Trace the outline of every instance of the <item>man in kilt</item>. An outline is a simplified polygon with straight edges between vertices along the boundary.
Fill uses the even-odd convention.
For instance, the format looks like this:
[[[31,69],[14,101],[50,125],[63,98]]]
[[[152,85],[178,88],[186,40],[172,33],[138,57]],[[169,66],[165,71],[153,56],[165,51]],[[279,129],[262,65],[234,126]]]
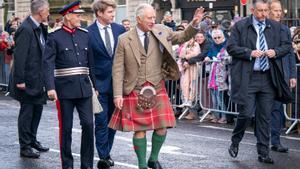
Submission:
[[[155,24],[155,11],[151,5],[147,4],[142,4],[137,7],[136,14],[136,20],[137,24],[135,28],[129,31],[124,34],[120,35],[114,59],[113,68],[113,81],[114,103],[116,107],[109,125],[110,128],[122,131],[134,131],[133,142],[135,152],[137,156],[140,169],[146,169],[148,164],[148,168],[158,169],[162,168],[158,160],[158,155],[166,137],[167,129],[175,126],[175,117],[165,88],[165,84],[164,80],[168,79],[175,80],[179,78],[179,71],[176,63],[172,55],[172,45],[184,42],[193,37],[197,32],[198,25],[204,14],[204,10],[202,7],[196,10],[192,23],[187,27],[185,31],[175,32],[163,25]],[[146,133],[149,130],[154,130],[152,138],[152,147],[151,154],[147,165],[146,160],[146,146],[147,148]]]

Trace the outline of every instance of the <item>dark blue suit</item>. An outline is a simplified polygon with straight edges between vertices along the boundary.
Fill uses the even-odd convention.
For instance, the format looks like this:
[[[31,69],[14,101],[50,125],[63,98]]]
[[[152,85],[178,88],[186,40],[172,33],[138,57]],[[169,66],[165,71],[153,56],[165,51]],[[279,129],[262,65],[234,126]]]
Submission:
[[[99,92],[99,96],[98,98],[103,108],[103,112],[95,115],[95,127],[96,147],[100,158],[103,159],[107,158],[110,154],[113,143],[115,132],[114,130],[108,128],[108,124],[111,118],[113,112],[115,108],[113,101],[112,78],[112,72],[113,56],[111,57],[108,53],[105,46],[104,37],[101,36],[96,22],[88,27],[90,39],[90,45],[93,51],[94,58],[94,62],[95,84],[96,88]],[[116,23],[112,23],[111,26],[114,38],[114,42],[113,55],[118,41],[118,36],[126,31],[124,27]]]

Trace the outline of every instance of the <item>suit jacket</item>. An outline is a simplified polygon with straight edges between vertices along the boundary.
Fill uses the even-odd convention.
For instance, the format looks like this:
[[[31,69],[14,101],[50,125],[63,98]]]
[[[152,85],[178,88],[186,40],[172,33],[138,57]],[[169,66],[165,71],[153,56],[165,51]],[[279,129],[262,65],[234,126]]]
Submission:
[[[231,71],[231,80],[232,84],[231,97],[233,102],[240,104],[245,104],[247,101],[245,96],[247,95],[248,86],[253,70],[255,59],[251,59],[251,54],[252,50],[256,50],[256,46],[257,34],[254,27],[252,23],[252,15],[236,23],[233,27],[231,31],[231,35],[228,41],[227,48],[228,53],[232,56]],[[291,43],[288,38],[280,23],[267,19],[266,20],[266,27],[264,33],[267,43],[269,49],[274,49],[276,53],[275,59],[269,59],[269,64],[277,64],[279,70],[283,75],[282,64],[282,57],[286,56],[290,52]]]
[[[16,43],[14,51],[14,63],[12,71],[12,77],[10,83],[10,90],[11,96],[20,101],[25,102],[23,101],[36,103],[37,100],[44,102],[45,100],[44,96],[45,92],[45,83],[43,73],[43,66],[42,57],[44,49],[41,43],[40,38],[40,33],[37,27],[30,17],[27,17],[18,29],[15,35],[15,43]],[[15,85],[21,83],[25,83],[26,87],[25,91],[17,89]],[[47,28],[42,25],[42,32],[46,42],[47,39]],[[35,97],[36,100],[28,100],[29,97]]]
[[[94,69],[96,88],[99,92],[100,94],[111,93],[112,93],[112,67],[114,54],[113,53],[113,57],[109,56],[104,43],[104,37],[101,37],[98,26],[97,25],[95,21],[93,24],[88,27],[90,40],[89,41],[90,46],[94,57]],[[114,38],[115,43],[114,44],[114,50],[112,51],[115,51],[118,41],[118,39],[119,35],[120,35],[126,31],[125,28],[121,25],[112,22],[111,26]]]
[[[294,50],[291,46],[290,52],[286,55],[288,56],[282,58],[282,63],[284,74],[284,78],[289,85],[289,79],[298,77],[297,76],[296,73],[296,60],[294,54]],[[287,26],[282,24],[283,29],[285,33],[289,40],[290,41],[292,41],[291,36],[290,30]]]
[[[119,37],[119,42],[117,46],[113,66],[113,88],[114,96],[120,96],[127,95],[134,89],[137,84],[138,80],[137,76],[141,65],[141,59],[144,50],[141,50],[141,45],[140,40],[138,36],[136,28],[134,28]],[[173,56],[172,45],[180,43],[187,41],[191,38],[197,33],[197,29],[196,29],[189,25],[185,31],[178,32],[174,32],[169,28],[165,26],[160,24],[156,24],[151,31],[153,35],[159,42],[158,46],[154,46],[153,49],[150,49],[150,44],[148,50],[150,56],[146,56],[151,58],[151,54],[159,53],[156,51],[160,51],[163,53],[162,64],[162,73],[164,73],[164,78],[174,80],[178,79],[180,75],[177,64]],[[159,63],[161,63],[160,61],[156,61]],[[155,51],[149,52],[151,50]],[[155,59],[153,62],[156,62]]]

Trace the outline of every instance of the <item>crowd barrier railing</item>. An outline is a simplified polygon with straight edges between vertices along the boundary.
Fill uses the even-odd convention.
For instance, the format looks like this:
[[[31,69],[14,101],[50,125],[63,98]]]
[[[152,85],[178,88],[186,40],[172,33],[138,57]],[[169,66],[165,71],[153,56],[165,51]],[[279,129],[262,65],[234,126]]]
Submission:
[[[297,84],[293,92],[294,92],[295,99],[295,103],[291,104],[289,104],[285,107],[291,107],[290,111],[288,112],[286,108],[284,112],[286,119],[286,120],[291,121],[291,125],[289,127],[286,132],[286,134],[289,134],[294,127],[299,123],[300,123],[300,117],[299,119],[300,114],[299,110],[300,102],[300,90],[299,92],[300,84],[300,76],[299,78],[300,70],[300,64],[298,64],[296,65],[297,79]]]

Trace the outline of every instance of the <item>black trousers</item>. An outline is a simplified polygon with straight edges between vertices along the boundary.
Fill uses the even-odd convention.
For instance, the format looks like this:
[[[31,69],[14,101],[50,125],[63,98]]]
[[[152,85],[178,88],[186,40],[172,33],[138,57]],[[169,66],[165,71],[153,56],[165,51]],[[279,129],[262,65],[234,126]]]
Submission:
[[[267,72],[254,72],[251,76],[248,88],[248,94],[246,97],[247,103],[238,106],[239,115],[238,116],[236,125],[233,131],[233,134],[231,139],[233,144],[239,144],[244,136],[245,131],[247,127],[250,123],[254,113],[255,113],[255,135],[257,138],[257,150],[258,154],[263,155],[267,155],[269,152],[270,130],[271,112],[272,106],[274,101],[275,93],[274,87],[271,80],[271,76],[268,70]]]
[[[19,113],[18,122],[18,126],[19,142],[21,150],[28,149],[26,148],[31,148],[31,144],[37,141],[36,137],[38,128],[42,113],[43,108],[43,104],[35,104],[19,102],[21,107]]]
[[[93,136],[94,130],[93,118],[92,105],[92,99],[90,96],[89,98],[71,99],[61,99],[60,104],[61,112],[58,114],[60,130],[60,144],[62,164],[62,168],[64,169],[69,167],[73,168],[73,158],[71,148],[72,137],[73,117],[73,113],[75,106],[79,114],[80,124],[82,128],[81,141],[81,147],[80,151],[81,159],[81,169],[85,169],[89,167],[93,169],[94,145],[94,134]]]

